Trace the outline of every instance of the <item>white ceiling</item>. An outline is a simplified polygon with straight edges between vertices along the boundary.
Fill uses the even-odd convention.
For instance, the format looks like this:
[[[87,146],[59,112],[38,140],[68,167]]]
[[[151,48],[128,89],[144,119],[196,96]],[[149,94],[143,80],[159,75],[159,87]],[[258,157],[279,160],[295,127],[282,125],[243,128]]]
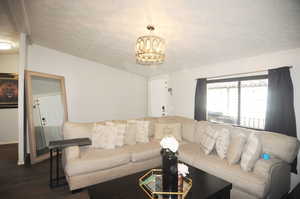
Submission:
[[[0,41],[6,41],[13,42],[14,45],[15,43],[15,47],[13,49],[9,50],[0,50],[0,54],[5,54],[18,53],[18,45],[19,47],[18,37],[19,33],[18,35],[16,28],[10,15],[9,9],[7,4],[6,1],[2,0],[0,2]]]
[[[282,50],[300,47],[300,0],[191,0],[82,0],[26,0],[25,4],[29,19],[32,42],[44,46],[104,64],[113,67],[146,76],[151,76],[188,68],[262,54]],[[152,22],[156,28],[155,33],[167,41],[166,60],[164,64],[157,67],[138,65],[135,62],[134,52],[136,39],[140,36],[148,33],[145,27]]]

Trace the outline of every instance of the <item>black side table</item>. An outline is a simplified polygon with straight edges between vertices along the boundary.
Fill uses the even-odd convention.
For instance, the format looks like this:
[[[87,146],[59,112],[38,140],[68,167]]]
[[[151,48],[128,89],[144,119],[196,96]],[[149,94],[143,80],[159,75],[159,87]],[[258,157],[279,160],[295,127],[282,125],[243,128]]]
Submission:
[[[60,177],[59,174],[59,164],[60,158],[59,158],[61,150],[64,148],[72,146],[84,146],[91,145],[91,140],[88,138],[77,138],[75,139],[70,139],[51,141],[49,142],[50,156],[50,188],[53,188],[61,186],[66,184],[66,182],[60,183],[61,178],[62,179],[65,179],[65,176]],[[56,151],[56,178],[53,178],[53,151]],[[55,184],[52,182],[56,182]]]

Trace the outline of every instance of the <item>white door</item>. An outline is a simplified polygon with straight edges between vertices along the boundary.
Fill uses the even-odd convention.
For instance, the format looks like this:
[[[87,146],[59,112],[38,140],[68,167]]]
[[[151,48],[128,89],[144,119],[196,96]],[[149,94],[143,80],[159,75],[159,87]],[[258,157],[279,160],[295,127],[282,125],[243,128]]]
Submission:
[[[167,115],[168,109],[168,78],[161,78],[159,79],[154,79],[149,81],[149,107],[150,111],[149,112],[149,116],[156,117],[160,117],[166,115]]]

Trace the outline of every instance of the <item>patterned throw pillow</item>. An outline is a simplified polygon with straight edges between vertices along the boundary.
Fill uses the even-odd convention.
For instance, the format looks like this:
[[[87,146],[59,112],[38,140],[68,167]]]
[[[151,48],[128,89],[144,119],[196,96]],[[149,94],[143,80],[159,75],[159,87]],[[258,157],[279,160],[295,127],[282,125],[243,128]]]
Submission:
[[[109,125],[105,125],[95,124],[93,133],[92,134],[92,147],[96,148],[109,149],[114,149],[116,145],[117,130],[115,126]]]
[[[244,149],[241,159],[241,167],[243,170],[248,172],[252,170],[256,162],[259,158],[261,154],[262,150],[262,145],[261,141],[259,137],[256,133],[251,133],[248,138],[247,143]]]
[[[181,141],[182,140],[181,131],[181,124],[179,123],[155,123],[155,131],[154,138],[159,140],[167,136],[174,136],[177,141]]]
[[[222,130],[218,132],[218,136],[216,142],[216,150],[218,155],[221,159],[225,159],[227,155],[228,147],[229,149],[230,139],[230,133],[228,129],[223,128]]]
[[[124,144],[124,139],[126,128],[126,124],[119,123],[107,122],[104,124],[108,125],[113,126],[115,127],[117,132],[116,135],[115,145],[119,147],[122,147]]]
[[[200,142],[200,141],[202,134],[206,132],[207,131],[207,127],[209,124],[209,122],[207,121],[199,121],[196,123],[194,136],[195,140],[194,142],[199,144]]]
[[[210,126],[207,126],[207,128],[205,132],[204,131],[200,137],[200,147],[204,152],[207,155],[211,153],[215,145],[217,136],[218,136],[218,132]]]
[[[148,143],[149,141],[149,130],[150,122],[148,121],[132,120],[128,120],[128,123],[133,123],[137,125],[136,138],[136,142],[144,143]]]
[[[231,134],[231,138],[230,143],[227,154],[227,158],[228,162],[230,165],[238,163],[240,161],[241,155],[243,151],[244,146],[246,142],[246,135],[242,134],[235,135]]]

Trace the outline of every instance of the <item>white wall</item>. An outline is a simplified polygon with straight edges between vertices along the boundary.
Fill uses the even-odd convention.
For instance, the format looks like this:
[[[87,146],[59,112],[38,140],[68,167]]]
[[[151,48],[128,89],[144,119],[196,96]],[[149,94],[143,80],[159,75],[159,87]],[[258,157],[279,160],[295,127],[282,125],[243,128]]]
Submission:
[[[18,141],[18,111],[17,107],[12,109],[0,109],[0,144],[15,143],[19,142]],[[18,73],[18,64],[19,58],[18,54],[8,54],[6,55],[0,55],[0,73]]]
[[[291,73],[293,81],[294,86],[296,119],[297,121],[298,137],[300,140],[300,58],[300,48],[296,49],[292,49],[287,51],[283,51],[274,53],[266,54],[259,56],[236,60],[234,61],[221,63],[213,65],[202,66],[197,68],[187,70],[179,71],[169,74],[170,80],[170,85],[173,89],[173,96],[171,96],[171,104],[173,112],[171,114],[181,115],[188,117],[193,118],[194,114],[194,99],[196,83],[195,79],[203,77],[212,77],[222,75],[227,75],[254,71],[267,69],[273,67],[289,66],[292,65]],[[292,175],[292,188],[298,182],[300,182],[300,175]],[[298,165],[298,170],[300,173],[300,162]],[[299,158],[300,161],[300,155]]]
[[[69,120],[81,122],[96,121],[115,119],[124,119],[141,117],[147,115],[147,79],[143,77],[97,63],[76,57],[37,45],[30,45],[28,49],[28,70],[60,75],[65,77],[67,97]]]

